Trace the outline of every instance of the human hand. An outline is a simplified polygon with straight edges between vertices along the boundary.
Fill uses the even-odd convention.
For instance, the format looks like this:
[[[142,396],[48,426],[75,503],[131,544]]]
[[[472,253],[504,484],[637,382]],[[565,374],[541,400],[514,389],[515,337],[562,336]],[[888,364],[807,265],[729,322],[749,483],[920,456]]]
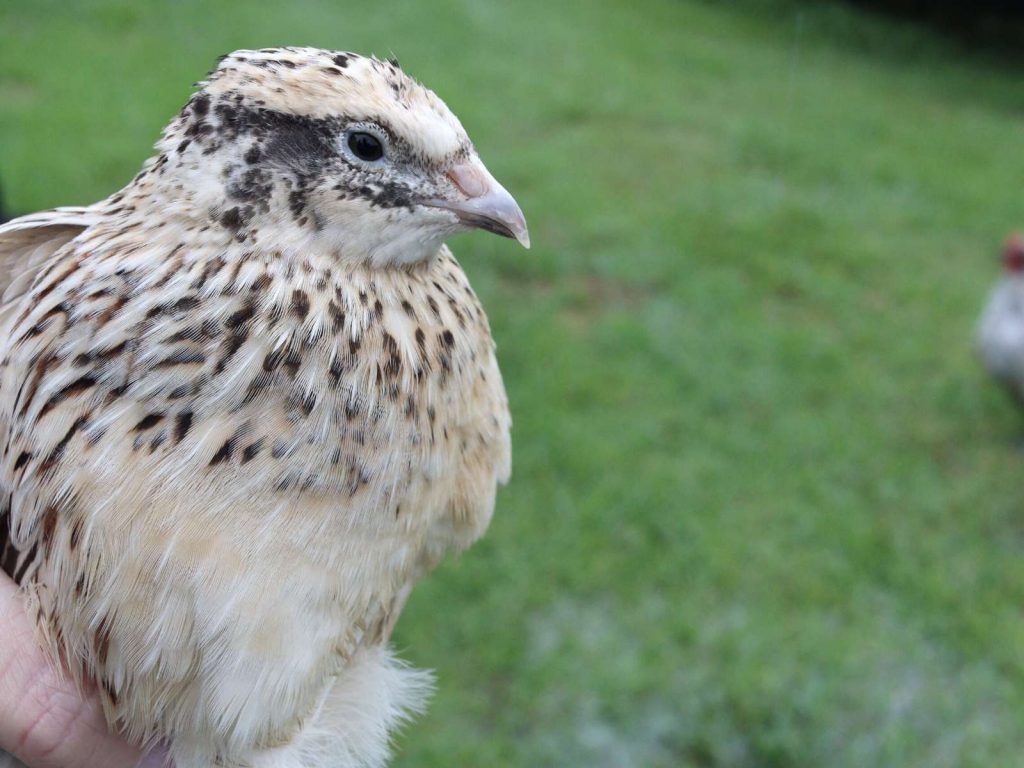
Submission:
[[[0,570],[0,766],[4,765],[3,750],[17,756],[30,768],[130,768],[138,764],[141,754],[139,750],[113,735],[107,729],[98,697],[80,694],[71,681],[58,675],[36,641],[34,625],[26,613],[23,598],[14,582]]]

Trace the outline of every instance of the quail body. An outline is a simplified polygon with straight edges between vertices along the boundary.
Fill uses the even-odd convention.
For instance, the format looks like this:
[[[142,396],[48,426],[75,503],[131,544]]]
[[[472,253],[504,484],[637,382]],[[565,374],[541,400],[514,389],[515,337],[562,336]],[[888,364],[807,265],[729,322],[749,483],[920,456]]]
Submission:
[[[100,203],[22,217],[0,228],[0,277],[3,283],[0,388],[0,535],[8,538],[0,563],[22,586],[55,662],[100,691],[108,723],[137,744],[165,743],[178,768],[382,766],[393,727],[421,706],[431,681],[395,659],[386,643],[409,590],[449,552],[463,549],[483,533],[510,468],[509,411],[486,315],[444,238],[468,228],[481,228],[528,243],[525,221],[513,199],[486,170],[461,125],[440,99],[389,62],[343,52],[281,47],[225,56],[161,137],[156,154],[128,186]]]

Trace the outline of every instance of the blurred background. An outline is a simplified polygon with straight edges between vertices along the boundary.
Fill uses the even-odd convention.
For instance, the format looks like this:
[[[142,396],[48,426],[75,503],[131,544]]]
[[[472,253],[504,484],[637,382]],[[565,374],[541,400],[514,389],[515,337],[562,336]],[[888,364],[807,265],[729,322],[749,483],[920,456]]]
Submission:
[[[1016,4],[868,3],[698,0],[439,2],[6,0],[0,6],[0,181],[8,213],[96,201],[130,180],[169,119],[220,54],[243,46],[312,45],[399,57],[406,70],[438,92],[459,115],[491,170],[515,194],[529,218],[534,247],[528,252],[482,234],[452,242],[491,318],[515,420],[513,481],[501,494],[489,536],[420,585],[398,626],[397,643],[412,664],[437,669],[440,687],[428,714],[406,730],[396,766],[776,767],[787,766],[1019,766],[1024,758],[1024,415],[981,371],[972,352],[974,325],[988,288],[999,276],[998,247],[1008,230],[1024,226],[1024,69]]]

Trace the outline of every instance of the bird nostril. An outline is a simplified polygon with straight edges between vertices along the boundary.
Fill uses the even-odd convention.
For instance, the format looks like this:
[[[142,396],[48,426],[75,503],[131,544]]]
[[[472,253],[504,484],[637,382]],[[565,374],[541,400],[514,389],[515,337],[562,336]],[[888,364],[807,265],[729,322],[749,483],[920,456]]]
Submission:
[[[469,198],[479,197],[486,193],[490,188],[487,177],[475,165],[467,164],[454,166],[447,171],[446,175],[459,190]]]

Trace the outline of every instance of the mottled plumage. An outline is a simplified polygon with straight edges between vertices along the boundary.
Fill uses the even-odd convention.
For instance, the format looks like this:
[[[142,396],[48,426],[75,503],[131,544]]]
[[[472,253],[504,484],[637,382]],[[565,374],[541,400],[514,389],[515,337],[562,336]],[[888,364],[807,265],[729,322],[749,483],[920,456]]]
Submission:
[[[13,548],[0,562],[24,585],[50,650],[78,677],[97,680],[109,722],[137,743],[166,740],[179,768],[210,765],[268,767],[381,765],[393,726],[422,703],[430,680],[393,659],[385,643],[410,588],[449,551],[465,548],[485,531],[498,485],[510,474],[509,414],[487,319],[459,264],[442,243],[449,234],[474,225],[528,242],[521,212],[483,167],[462,127],[441,101],[390,62],[316,49],[265,49],[226,56],[163,134],[156,155],[122,191],[91,207],[61,209],[15,220],[0,229],[0,276],[8,286],[0,310],[3,346],[0,380],[0,476]],[[382,160],[354,156],[354,133],[369,134],[384,148]]]

